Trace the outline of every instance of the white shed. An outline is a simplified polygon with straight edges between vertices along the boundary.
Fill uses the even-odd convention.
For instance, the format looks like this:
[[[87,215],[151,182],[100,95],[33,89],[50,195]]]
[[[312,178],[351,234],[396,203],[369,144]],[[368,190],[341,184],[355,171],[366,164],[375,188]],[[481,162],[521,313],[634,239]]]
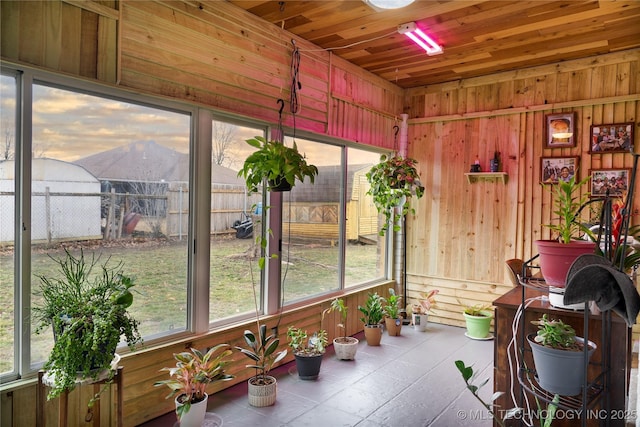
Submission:
[[[37,158],[32,161],[32,219],[31,240],[36,241],[44,241],[81,240],[101,238],[101,209],[100,182],[94,176],[78,165],[54,159]],[[15,162],[10,160],[0,162],[0,243],[10,243],[14,241],[14,203]]]

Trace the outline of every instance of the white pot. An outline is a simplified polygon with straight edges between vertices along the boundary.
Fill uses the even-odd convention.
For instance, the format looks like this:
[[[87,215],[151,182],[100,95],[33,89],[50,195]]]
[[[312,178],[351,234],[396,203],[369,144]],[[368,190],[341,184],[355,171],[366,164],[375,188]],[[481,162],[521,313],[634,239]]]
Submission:
[[[412,314],[412,322],[416,330],[422,332],[426,331],[428,322],[428,314]]]
[[[338,337],[333,340],[333,343],[336,356],[339,360],[354,360],[358,348],[359,342],[358,338],[350,337],[346,337],[346,342],[342,342],[344,339],[344,337]]]
[[[264,378],[272,382],[268,384],[255,384],[255,377],[250,378],[248,381],[248,397],[250,406],[261,407],[270,406],[275,403],[277,395],[277,382],[275,377],[269,376],[268,375]]]
[[[188,412],[184,413],[180,419],[180,427],[202,427],[206,413],[208,400],[208,396],[205,392],[205,397],[202,401],[192,404]],[[178,397],[175,398],[176,408],[183,405],[178,400]]]

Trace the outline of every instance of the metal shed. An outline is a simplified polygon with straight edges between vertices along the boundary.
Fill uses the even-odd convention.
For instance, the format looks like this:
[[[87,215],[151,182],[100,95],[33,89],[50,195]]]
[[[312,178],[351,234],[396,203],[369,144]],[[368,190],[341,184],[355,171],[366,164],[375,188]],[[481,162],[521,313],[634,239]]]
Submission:
[[[54,241],[98,239],[102,237],[101,233],[100,210],[101,203],[100,194],[100,182],[94,176],[78,165],[58,160],[46,158],[35,158],[32,163],[32,224],[31,237],[33,241],[50,242]],[[0,244],[10,244],[14,242],[14,202],[15,162],[11,160],[0,161]]]

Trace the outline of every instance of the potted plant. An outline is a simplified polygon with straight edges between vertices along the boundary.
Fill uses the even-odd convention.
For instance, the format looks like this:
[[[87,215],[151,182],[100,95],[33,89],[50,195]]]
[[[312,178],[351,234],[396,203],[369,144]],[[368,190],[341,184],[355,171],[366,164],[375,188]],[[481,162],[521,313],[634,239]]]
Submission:
[[[553,213],[558,216],[558,223],[544,225],[558,235],[557,239],[551,240],[536,240],[539,256],[540,269],[547,285],[554,287],[561,288],[565,286],[567,272],[575,259],[581,254],[594,252],[596,247],[594,236],[587,226],[580,222],[579,213],[589,198],[589,193],[579,196],[580,187],[590,180],[590,176],[578,182],[574,173],[567,181],[559,180],[553,192],[555,205]],[[583,240],[581,234],[586,235],[590,240]]]
[[[303,380],[314,380],[318,378],[319,373],[321,366],[322,358],[325,352],[327,344],[327,330],[321,329],[309,338],[306,330],[289,326],[287,333],[289,344],[293,352],[296,362],[299,378]]]
[[[426,330],[428,320],[428,316],[431,309],[435,304],[435,296],[440,292],[436,288],[426,293],[422,292],[417,302],[412,304],[411,308],[412,318],[412,323],[417,330],[422,332]]]
[[[460,304],[463,306],[463,315],[465,319],[466,328],[467,332],[465,334],[468,338],[483,340],[492,338],[489,332],[492,318],[493,318],[493,313],[490,305],[483,304],[469,305]]]
[[[385,325],[390,336],[400,336],[403,320],[400,312],[402,296],[396,294],[394,288],[389,288],[389,297],[384,300],[384,307]]]
[[[175,353],[176,367],[166,367],[160,370],[169,372],[170,379],[158,381],[153,385],[158,386],[167,386],[171,391],[167,398],[175,397],[176,413],[181,427],[199,427],[203,425],[207,407],[208,395],[206,391],[206,386],[213,383],[231,380],[234,376],[225,373],[225,366],[230,362],[225,359],[232,354],[228,344],[217,344],[204,353],[194,348],[187,352]]]
[[[268,140],[262,136],[257,136],[245,141],[250,145],[258,149],[246,158],[243,166],[237,174],[246,180],[247,189],[250,193],[257,192],[266,178],[269,191],[288,191],[295,186],[295,179],[303,182],[305,177],[309,177],[311,184],[318,173],[317,166],[308,164],[304,155],[300,154],[294,140],[292,148],[281,142]]]
[[[397,207],[398,212],[393,221],[393,231],[401,230],[400,221],[408,212],[415,213],[409,202],[411,196],[415,195],[419,199],[424,195],[424,188],[421,184],[419,174],[416,168],[417,161],[411,158],[404,158],[397,155],[390,157],[382,155],[379,163],[373,166],[366,174],[367,180],[371,186],[367,193],[373,197],[373,201],[378,211],[385,215],[385,222],[379,233],[382,237],[386,232]]]
[[[380,345],[382,332],[382,327],[381,323],[384,315],[383,303],[384,299],[376,293],[369,293],[364,306],[358,306],[358,309],[362,314],[361,320],[364,324],[364,331],[367,344],[371,346],[376,346]]]
[[[272,406],[276,400],[277,381],[275,377],[268,375],[273,365],[283,359],[287,353],[286,349],[277,352],[279,344],[279,339],[276,334],[271,334],[267,335],[267,325],[258,323],[258,335],[254,334],[251,330],[245,330],[243,335],[247,348],[235,347],[238,350],[253,362],[245,366],[248,368],[255,369],[255,375],[248,380],[248,387],[249,405],[256,407]]]
[[[584,369],[586,364],[597,347],[593,342],[589,341],[587,350],[584,346],[585,338],[577,337],[574,328],[559,319],[551,319],[545,313],[540,319],[530,322],[538,327],[537,333],[528,335],[527,339],[531,348],[538,382],[542,388],[551,393],[569,396],[576,395],[580,393],[585,382]]]
[[[55,398],[65,391],[71,391],[79,381],[112,380],[119,358],[115,353],[121,337],[125,338],[127,344],[132,351],[142,339],[138,329],[138,323],[127,310],[133,302],[133,279],[123,273],[123,263],[112,266],[107,261],[99,265],[99,271],[93,272],[101,257],[93,255],[91,259],[86,259],[82,250],[77,258],[65,248],[65,257],[60,259],[52,258],[58,265],[60,277],[39,276],[40,286],[36,294],[41,297],[41,302],[34,304],[33,311],[36,327],[35,332],[40,333],[51,325],[54,337],[54,345],[44,367],[46,371],[44,382],[51,387],[47,398]],[[89,401],[90,408],[99,396]]]
[[[336,326],[343,331],[343,335],[335,338],[334,337],[333,344],[336,356],[340,360],[354,360],[358,347],[359,341],[356,337],[347,336],[347,332],[346,328],[347,322],[348,308],[345,304],[343,298],[336,298],[331,303],[331,307],[324,312],[337,311],[340,315],[341,320]]]

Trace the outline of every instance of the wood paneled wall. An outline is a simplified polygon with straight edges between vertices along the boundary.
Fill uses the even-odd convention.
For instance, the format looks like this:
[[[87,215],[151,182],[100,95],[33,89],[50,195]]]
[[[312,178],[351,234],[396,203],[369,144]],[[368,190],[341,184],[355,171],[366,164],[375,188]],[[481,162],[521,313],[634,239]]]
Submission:
[[[549,230],[540,225],[552,222],[552,198],[549,186],[540,185],[541,157],[579,156],[579,177],[587,177],[592,169],[633,167],[633,156],[628,153],[589,154],[590,126],[596,124],[634,122],[636,152],[640,152],[638,117],[640,113],[640,49],[588,59],[561,63],[553,66],[522,70],[406,91],[405,111],[409,116],[409,154],[418,160],[427,195],[417,203],[416,217],[410,217],[408,239],[408,277],[409,297],[416,297],[418,291],[434,288],[440,289],[433,319],[449,324],[464,325],[458,303],[489,303],[511,287],[504,261],[511,258],[529,259],[537,253],[534,240],[550,237]],[[572,148],[544,149],[545,114],[576,111],[577,145]],[[501,170],[508,173],[507,184],[492,179],[469,184],[464,174],[477,157],[484,171],[489,171],[489,160],[496,150],[501,154]],[[640,193],[636,188],[633,212],[640,212]]]
[[[278,99],[283,99],[286,104],[283,116],[283,125],[382,147],[391,147],[394,120],[401,110],[402,92],[397,86],[377,78],[303,40],[297,40],[290,34],[258,20],[252,15],[224,2],[203,2],[195,4],[176,2],[125,2],[122,6],[122,77],[120,85],[212,107],[218,110],[275,124],[278,118]],[[299,81],[301,86],[295,93],[299,110],[294,119],[291,113],[292,76],[295,72],[294,48],[299,55]]]

